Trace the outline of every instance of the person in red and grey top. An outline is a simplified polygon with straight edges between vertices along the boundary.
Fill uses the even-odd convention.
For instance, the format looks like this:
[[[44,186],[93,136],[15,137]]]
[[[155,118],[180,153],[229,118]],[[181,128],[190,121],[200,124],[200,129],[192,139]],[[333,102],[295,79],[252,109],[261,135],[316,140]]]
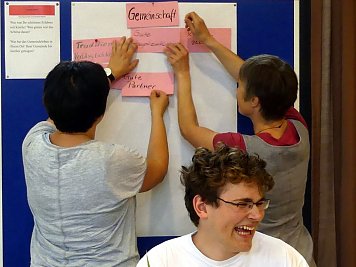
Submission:
[[[267,162],[267,171],[274,177],[275,185],[273,189],[265,195],[272,201],[260,226],[259,231],[283,240],[298,250],[305,258],[311,267],[316,265],[313,259],[313,243],[310,235],[303,223],[302,210],[304,199],[310,150],[308,131],[306,123],[300,114],[293,106],[297,97],[298,83],[294,70],[285,62],[279,58],[271,55],[260,55],[252,57],[245,61],[220,43],[211,35],[203,19],[193,12],[185,16],[186,28],[193,34],[195,39],[205,44],[214,54],[238,83],[237,98],[239,112],[252,120],[255,135],[246,135],[238,133],[220,133],[199,125],[191,91],[191,83],[188,52],[182,44],[168,44],[165,51],[168,60],[172,66],[178,83],[178,120],[182,136],[195,147],[203,147],[213,150],[221,142],[233,147],[238,147],[246,151],[250,154],[257,154]]]

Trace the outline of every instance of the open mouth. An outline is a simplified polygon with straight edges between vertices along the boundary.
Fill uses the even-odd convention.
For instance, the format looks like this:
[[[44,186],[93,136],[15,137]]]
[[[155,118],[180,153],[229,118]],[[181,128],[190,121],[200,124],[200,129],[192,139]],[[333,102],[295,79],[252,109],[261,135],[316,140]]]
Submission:
[[[235,231],[240,235],[246,235],[244,236],[251,235],[252,235],[254,230],[255,230],[255,227],[251,227],[247,226],[243,225],[245,226],[239,226],[235,227]]]

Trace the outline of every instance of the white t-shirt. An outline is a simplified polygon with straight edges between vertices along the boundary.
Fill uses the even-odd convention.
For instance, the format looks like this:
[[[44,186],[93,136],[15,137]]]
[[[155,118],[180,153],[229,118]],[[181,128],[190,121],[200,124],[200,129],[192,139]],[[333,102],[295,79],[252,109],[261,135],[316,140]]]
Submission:
[[[186,267],[213,267],[217,266],[222,267],[301,267],[307,267],[308,265],[303,256],[292,247],[283,241],[279,239],[257,232],[256,232],[252,242],[252,246],[250,252],[241,252],[229,259],[222,261],[216,261],[209,258],[204,255],[197,249],[192,240],[192,234],[187,235],[166,241],[151,249],[139,262],[137,267]]]

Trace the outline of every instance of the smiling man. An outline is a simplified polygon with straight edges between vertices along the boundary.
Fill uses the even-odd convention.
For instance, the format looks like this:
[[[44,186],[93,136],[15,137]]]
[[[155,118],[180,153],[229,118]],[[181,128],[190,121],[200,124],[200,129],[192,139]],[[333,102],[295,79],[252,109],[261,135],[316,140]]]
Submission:
[[[267,267],[303,267],[308,265],[302,256],[293,247],[278,239],[255,231],[269,204],[269,200],[264,198],[265,192],[271,190],[274,184],[273,179],[265,169],[266,163],[258,157],[249,155],[238,149],[228,147],[220,144],[214,152],[204,148],[198,148],[193,157],[191,166],[181,168],[181,181],[185,188],[185,204],[191,220],[197,228],[196,232],[164,242],[150,250],[139,262],[138,267],[148,266],[155,267],[182,267],[187,266],[192,267],[205,266],[244,267],[249,266],[258,267],[262,266]]]

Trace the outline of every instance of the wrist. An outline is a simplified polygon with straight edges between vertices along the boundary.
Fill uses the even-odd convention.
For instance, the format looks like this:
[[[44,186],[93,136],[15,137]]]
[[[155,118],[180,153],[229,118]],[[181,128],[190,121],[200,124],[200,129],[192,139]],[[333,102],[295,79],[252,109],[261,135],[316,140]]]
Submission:
[[[216,46],[217,42],[215,38],[211,35],[208,35],[210,36],[206,38],[204,42],[205,45],[210,49],[211,49]]]
[[[184,79],[190,76],[190,72],[189,69],[187,70],[181,70],[176,72],[175,74],[177,79]]]
[[[112,82],[114,82],[116,79],[116,77],[112,71],[113,70],[109,67],[105,67],[107,68],[104,68],[104,70],[106,74],[108,79]]]
[[[151,111],[151,115],[152,119],[163,119],[164,112],[160,111],[161,110],[152,109]]]

